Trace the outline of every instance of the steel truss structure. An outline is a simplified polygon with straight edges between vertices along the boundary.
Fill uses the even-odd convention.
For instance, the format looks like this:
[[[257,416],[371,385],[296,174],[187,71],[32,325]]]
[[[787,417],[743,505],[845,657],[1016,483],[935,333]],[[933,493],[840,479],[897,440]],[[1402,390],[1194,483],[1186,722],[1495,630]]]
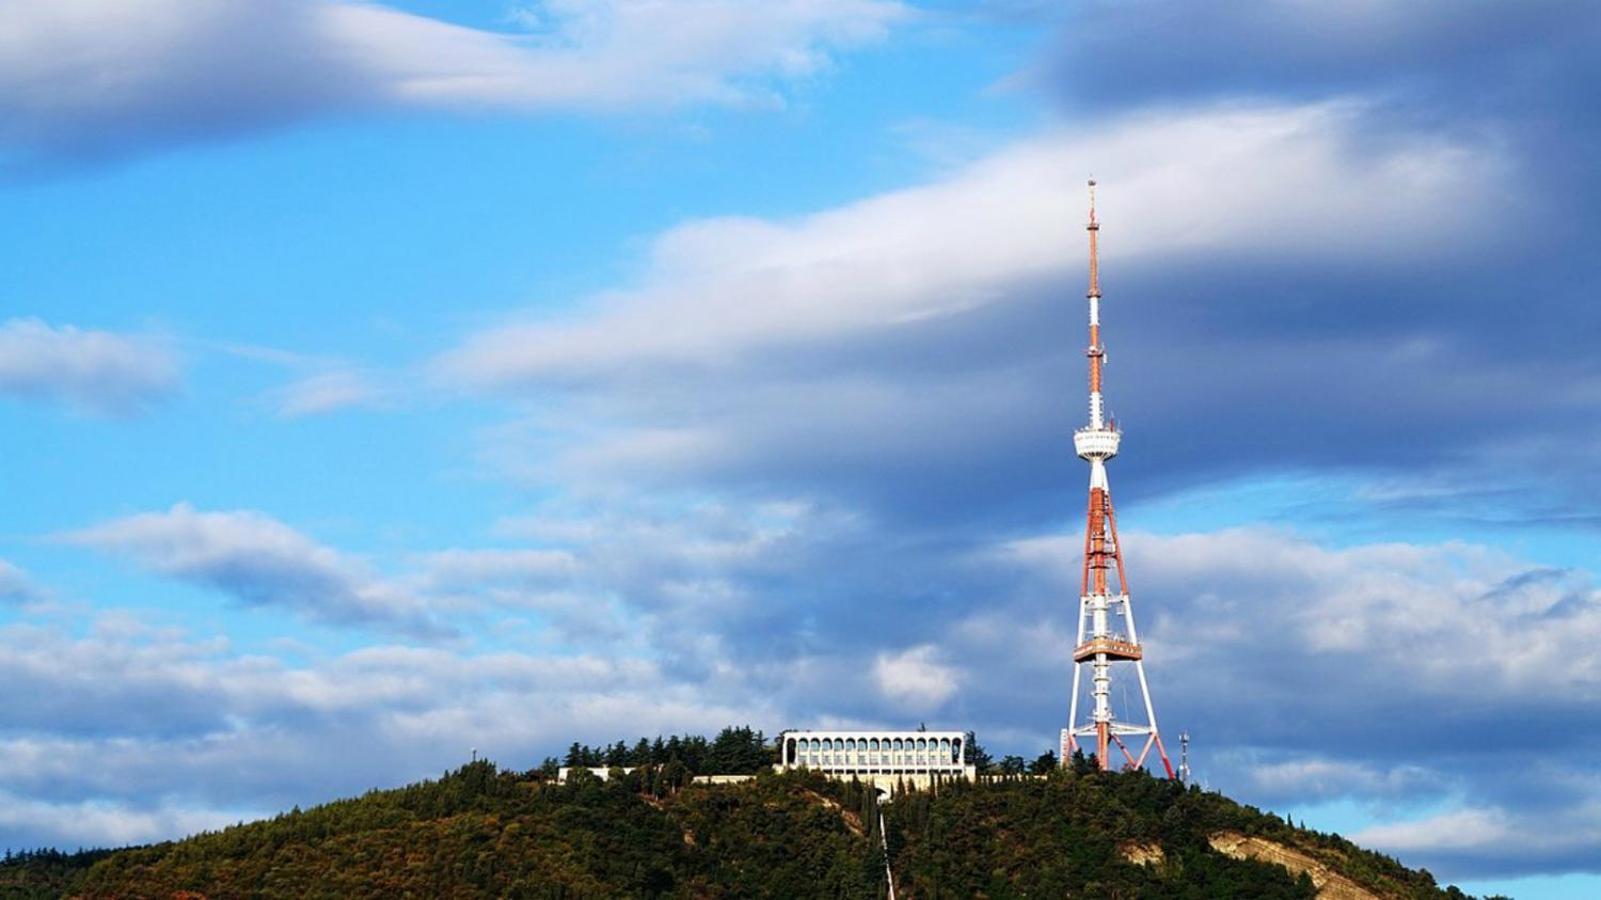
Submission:
[[[1098,222],[1095,209],[1095,180],[1089,185],[1089,288],[1087,293],[1089,316],[1089,425],[1074,432],[1075,453],[1090,464],[1089,498],[1068,727],[1061,733],[1061,763],[1066,766],[1073,752],[1090,739],[1100,768],[1111,769],[1111,748],[1115,745],[1129,768],[1143,767],[1154,748],[1169,778],[1176,777],[1161,739],[1144,667],[1107,475],[1106,463],[1119,452],[1121,433],[1114,422],[1106,420],[1102,391],[1103,370],[1106,356],[1100,333],[1100,292],[1098,274]],[[1143,720],[1121,718],[1114,712],[1111,693],[1113,667],[1127,668],[1131,664],[1137,678],[1141,702],[1135,714],[1143,713]],[[1090,699],[1085,720],[1079,720],[1082,681],[1086,668],[1090,674]],[[1121,619],[1125,632],[1114,631],[1113,619]],[[1132,751],[1125,737],[1138,746]]]

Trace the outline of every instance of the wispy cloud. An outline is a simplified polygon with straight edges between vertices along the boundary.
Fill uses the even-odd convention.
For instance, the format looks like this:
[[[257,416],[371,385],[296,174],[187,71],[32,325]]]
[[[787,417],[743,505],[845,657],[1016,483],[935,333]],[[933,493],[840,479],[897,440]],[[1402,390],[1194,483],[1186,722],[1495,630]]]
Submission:
[[[348,409],[370,407],[383,403],[388,395],[369,375],[355,369],[339,368],[305,376],[273,392],[271,396],[280,416],[286,418],[299,418],[322,415]]]

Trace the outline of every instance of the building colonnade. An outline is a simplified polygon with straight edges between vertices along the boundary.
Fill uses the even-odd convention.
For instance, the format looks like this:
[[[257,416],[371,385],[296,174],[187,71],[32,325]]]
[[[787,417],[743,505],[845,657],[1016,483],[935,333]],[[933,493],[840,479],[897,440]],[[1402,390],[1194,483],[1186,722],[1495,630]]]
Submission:
[[[959,774],[967,770],[965,733],[959,732],[923,732],[789,731],[782,735],[781,769],[806,768],[833,773],[921,773],[944,772]]]

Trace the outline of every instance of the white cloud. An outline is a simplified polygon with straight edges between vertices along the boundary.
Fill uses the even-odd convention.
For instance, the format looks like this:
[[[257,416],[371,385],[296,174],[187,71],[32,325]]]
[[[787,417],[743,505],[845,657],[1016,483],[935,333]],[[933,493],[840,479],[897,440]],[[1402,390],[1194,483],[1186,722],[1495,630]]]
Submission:
[[[1352,838],[1449,877],[1574,869],[1601,848],[1601,787],[1587,765],[1601,730],[1592,709],[1601,697],[1601,671],[1593,649],[1601,639],[1601,601],[1592,572],[1549,570],[1494,548],[1464,543],[1328,545],[1272,529],[1242,529],[1170,536],[1125,530],[1123,540],[1155,707],[1170,740],[1181,729],[1197,736],[1191,751],[1198,778],[1234,798],[1277,808],[1342,802],[1380,824]],[[947,656],[987,675],[966,687],[964,701],[976,710],[1009,702],[1032,710],[1032,741],[1043,743],[1062,716],[1082,535],[1053,534],[1008,542],[975,557],[990,575],[978,584],[1007,584],[1004,572],[1024,576],[1002,592],[975,594],[973,609],[933,623]],[[1125,675],[1112,686],[1114,707],[1137,698]],[[1421,804],[1442,811],[1437,818],[1412,822]],[[1127,523],[1140,520],[1138,505],[1124,510]]]
[[[306,376],[274,392],[273,397],[279,415],[286,418],[296,418],[325,414],[346,409],[371,406],[384,400],[385,392],[363,373],[350,369],[335,369]]]
[[[615,532],[550,547],[454,548],[407,556],[382,573],[364,558],[326,546],[275,518],[254,510],[206,511],[182,502],[165,511],[132,515],[61,535],[60,540],[122,556],[153,572],[220,591],[245,604],[279,607],[317,622],[348,626],[371,626],[422,638],[460,636],[457,626],[444,621],[467,615],[478,621],[488,614],[537,614],[534,631],[549,625],[570,645],[604,644],[625,635],[616,596],[626,592],[629,604],[644,609],[671,603],[694,603],[703,613],[737,604],[725,581],[707,571],[760,556],[762,533],[721,537],[662,523],[617,523]]]
[[[8,561],[0,560],[0,603],[20,604],[29,602],[39,597],[39,590],[28,577],[24,571]]]
[[[1571,808],[1532,812],[1502,806],[1457,808],[1421,818],[1370,826],[1350,836],[1357,843],[1406,858],[1430,860],[1430,866],[1445,866],[1467,878],[1536,872],[1567,871],[1595,871],[1595,848],[1601,845],[1601,799],[1593,784],[1573,794]]]
[[[1601,661],[1587,649],[1601,642],[1601,597],[1589,573],[1541,568],[1493,548],[1461,542],[1432,545],[1385,543],[1331,547],[1281,531],[1263,528],[1171,535],[1127,531],[1122,539],[1135,587],[1135,607],[1154,682],[1182,691],[1182,703],[1208,709],[1208,718],[1242,717],[1260,745],[1301,748],[1308,735],[1361,732],[1363,718],[1391,706],[1395,715],[1419,715],[1424,706],[1449,715],[1489,716],[1489,710],[1514,707],[1536,696],[1560,709],[1601,700]],[[1076,596],[1082,536],[1052,535],[1006,543],[997,561],[1037,572],[1044,589],[1063,597]],[[1342,783],[1354,793],[1382,793],[1398,779],[1416,775],[1393,763],[1375,770],[1365,762],[1359,769],[1324,769],[1325,784]],[[1292,776],[1314,781],[1321,771],[1301,757],[1284,769],[1249,765],[1263,790]],[[1030,641],[1027,615],[1018,628],[982,631],[997,650],[1013,641]],[[1173,676],[1179,672],[1207,672],[1205,684]],[[1295,708],[1294,724],[1281,717],[1281,704]]]
[[[878,690],[890,701],[923,711],[936,709],[958,691],[958,676],[954,668],[939,661],[939,648],[926,644],[895,653],[880,654],[874,662],[873,677]]]
[[[1423,766],[1401,763],[1386,769],[1363,763],[1316,757],[1304,757],[1286,761],[1248,765],[1253,789],[1260,795],[1295,798],[1300,803],[1314,802],[1320,799],[1357,796],[1371,798],[1391,796],[1410,797],[1442,789],[1444,781],[1441,775]]]
[[[41,847],[57,841],[64,847],[116,847],[142,844],[205,831],[217,830],[241,821],[259,818],[278,812],[263,810],[205,810],[167,803],[151,809],[141,809],[102,801],[58,802],[20,797],[0,789],[0,835],[31,836]],[[35,849],[34,845],[21,845],[19,849]]]
[[[376,624],[425,635],[444,635],[450,631],[434,620],[423,599],[371,573],[360,563],[316,542],[275,519],[254,511],[204,512],[181,502],[165,512],[138,514],[65,535],[67,541],[125,555],[148,569],[224,591],[246,604],[282,606],[321,621],[349,624]]]
[[[560,314],[532,313],[477,331],[434,362],[446,382],[540,400],[515,411],[521,420],[480,434],[486,461],[520,483],[583,492],[726,490],[835,502],[891,517],[978,510],[1041,514],[1041,480],[1063,476],[1058,445],[1074,414],[1061,397],[1084,377],[1075,362],[1084,260],[1084,173],[1099,175],[1113,411],[1134,410],[1155,423],[1141,432],[1179,480],[1225,468],[1417,457],[1486,433],[1484,403],[1535,396],[1538,383],[1570,383],[1570,372],[1530,372],[1531,357],[1480,359],[1446,337],[1431,358],[1396,356],[1384,317],[1365,315],[1362,294],[1301,296],[1330,325],[1275,332],[1284,301],[1272,291],[1237,298],[1216,287],[1232,270],[1339,272],[1444,267],[1492,239],[1491,223],[1527,212],[1507,197],[1513,165],[1494,140],[1448,133],[1394,134],[1379,128],[1359,102],[1222,107],[1131,116],[1023,140],[927,183],[787,220],[730,217],[687,222],[656,237],[641,277]],[[1316,421],[1336,439],[1304,426],[1302,397],[1313,390],[1329,399]],[[1240,409],[1260,411],[1238,431],[1203,424]],[[1376,391],[1391,399],[1399,415],[1381,424],[1370,412]],[[1209,303],[1196,303],[1180,271],[1206,278]]]
[[[644,658],[579,654],[470,653],[434,648],[374,646],[300,665],[235,651],[226,642],[119,620],[95,622],[86,636],[74,637],[56,628],[0,625],[0,674],[12,695],[0,715],[0,847],[140,842],[175,837],[203,828],[423,778],[465,761],[471,746],[508,767],[529,768],[575,739],[596,743],[666,732],[711,733],[726,724],[784,721],[762,694],[736,673],[690,682]]]
[[[520,19],[536,28],[531,42],[448,27],[412,16],[340,3],[332,9],[333,30],[374,70],[387,74],[391,90],[407,100],[549,106],[625,105],[703,101],[738,102],[762,96],[745,78],[809,76],[828,66],[832,49],[881,40],[890,26],[910,16],[907,6],[887,0],[767,0],[758,4],[739,0],[549,0],[524,7]]]
[[[431,595],[447,599],[455,607],[466,610],[493,611],[512,616],[532,613],[536,618],[535,627],[549,627],[566,646],[609,646],[618,650],[629,636],[621,610],[604,585],[604,578],[591,556],[568,549],[466,549],[456,548],[424,555],[415,561],[417,570],[412,579]]]
[[[1157,259],[1165,264],[1239,255],[1273,254],[1303,259],[1377,259],[1446,249],[1489,233],[1477,213],[1505,207],[1504,162],[1495,146],[1420,134],[1369,142],[1360,104],[1326,103],[1307,106],[1228,107],[1130,117],[1090,132],[1061,130],[996,152],[939,181],[786,221],[727,218],[686,223],[657,238],[643,285],[596,298],[587,310],[563,320],[508,325],[479,333],[440,361],[445,374],[475,385],[634,377],[666,365],[730,376],[754,355],[868,336],[1015,300],[1023,289],[1082,268],[1078,226],[1084,215],[1083,172],[1102,178],[1103,255],[1110,273]]]
[[[1543,569],[1490,548],[1455,542],[1435,546],[1383,543],[1335,549],[1273,531],[1244,529],[1182,536],[1131,535],[1130,560],[1157,573],[1142,584],[1184,604],[1187,614],[1204,619],[1207,611],[1245,616],[1253,629],[1267,629],[1281,639],[1294,639],[1297,653],[1330,660],[1361,658],[1409,681],[1415,691],[1456,693],[1468,687],[1509,700],[1525,692],[1556,690],[1573,701],[1601,699],[1601,661],[1583,649],[1601,642],[1601,599],[1587,573]],[[1204,643],[1175,642],[1175,652],[1207,656]],[[1228,595],[1206,589],[1211,582],[1233,585]],[[1516,621],[1517,640],[1507,641],[1508,620]]]
[[[518,583],[559,581],[571,577],[577,570],[578,564],[572,552],[565,550],[535,549],[452,549],[427,555],[422,564],[435,583],[476,585],[506,582]]]
[[[400,108],[570,110],[650,108],[687,103],[771,102],[780,84],[819,72],[838,50],[876,41],[911,13],[894,0],[551,0],[526,6],[521,20],[538,24],[534,33],[491,33],[356,0],[61,0],[40,4],[9,4],[0,11],[0,144],[109,156],[147,145],[250,130],[337,112]]]
[[[1444,813],[1421,820],[1372,826],[1359,833],[1355,839],[1370,846],[1384,848],[1394,852],[1414,852],[1422,850],[1458,850],[1494,844],[1505,844],[1514,836],[1509,824],[1510,817],[1504,810],[1462,809]]]
[[[0,325],[0,393],[65,402],[82,410],[105,414],[133,413],[176,390],[179,380],[178,358],[158,339],[64,326],[55,327],[35,318],[17,318]]]
[[[612,516],[543,515],[507,525],[506,533],[541,542],[534,548],[458,549],[412,558],[405,582],[432,596],[457,593],[488,603],[565,591],[576,609],[616,597],[608,613],[625,638],[599,628],[548,656],[442,647],[375,646],[302,664],[236,653],[225,644],[109,618],[81,639],[26,625],[0,630],[0,676],[19,698],[0,715],[0,777],[19,798],[82,797],[140,813],[159,796],[182,796],[181,809],[279,808],[434,772],[476,746],[518,767],[569,742],[746,722],[770,729],[826,722],[885,724],[938,715],[941,726],[976,728],[992,750],[1039,752],[1063,715],[1077,539],[1052,534],[966,554],[886,540],[856,519],[793,503]],[[1464,809],[1504,807],[1496,792],[1533,793],[1578,836],[1562,852],[1581,856],[1597,821],[1563,760],[1592,736],[1546,732],[1547,770],[1509,774],[1501,747],[1456,741],[1442,751],[1441,735],[1498,729],[1514,709],[1533,719],[1570,721],[1594,699],[1599,683],[1582,667],[1601,609],[1580,575],[1543,572],[1485,547],[1382,544],[1331,549],[1281,533],[1240,531],[1167,537],[1135,532],[1126,535],[1157,709],[1167,728],[1195,731],[1197,771],[1231,795],[1277,804],[1351,800],[1379,803],[1388,822],[1416,799],[1460,798]],[[1416,845],[1406,858],[1449,874],[1557,863],[1529,842],[1464,850]],[[1527,658],[1514,664],[1484,649],[1495,611],[1518,611]],[[206,548],[185,552],[139,545],[179,571],[202,570],[229,553]],[[1407,831],[1376,833],[1380,846],[1408,849]],[[1351,638],[1330,642],[1321,621],[1345,622]],[[1375,747],[1371,723],[1404,720]],[[319,755],[331,743],[351,750],[336,760]],[[1438,649],[1420,659],[1419,641]]]

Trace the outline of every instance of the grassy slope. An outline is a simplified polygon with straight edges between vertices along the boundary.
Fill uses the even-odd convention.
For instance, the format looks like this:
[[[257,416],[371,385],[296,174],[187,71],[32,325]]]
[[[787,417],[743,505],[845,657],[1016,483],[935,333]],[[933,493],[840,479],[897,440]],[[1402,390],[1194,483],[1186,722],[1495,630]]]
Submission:
[[[479,762],[436,781],[367,795],[179,841],[104,855],[0,864],[0,896],[233,897],[880,897],[882,879],[875,797],[857,786],[804,775],[764,776],[754,783],[675,790],[635,779],[632,784],[539,785]],[[1275,865],[1226,857],[1209,849],[1206,838],[1220,829],[1261,836],[1305,852],[1384,897],[1439,897],[1431,878],[1339,840],[1306,832],[1227,800],[1144,776],[1063,773],[1048,779],[945,785],[934,795],[911,792],[884,807],[900,898],[1062,896],[1307,898],[1313,888]],[[1148,867],[1123,858],[1129,840],[1162,847],[1164,860]]]

